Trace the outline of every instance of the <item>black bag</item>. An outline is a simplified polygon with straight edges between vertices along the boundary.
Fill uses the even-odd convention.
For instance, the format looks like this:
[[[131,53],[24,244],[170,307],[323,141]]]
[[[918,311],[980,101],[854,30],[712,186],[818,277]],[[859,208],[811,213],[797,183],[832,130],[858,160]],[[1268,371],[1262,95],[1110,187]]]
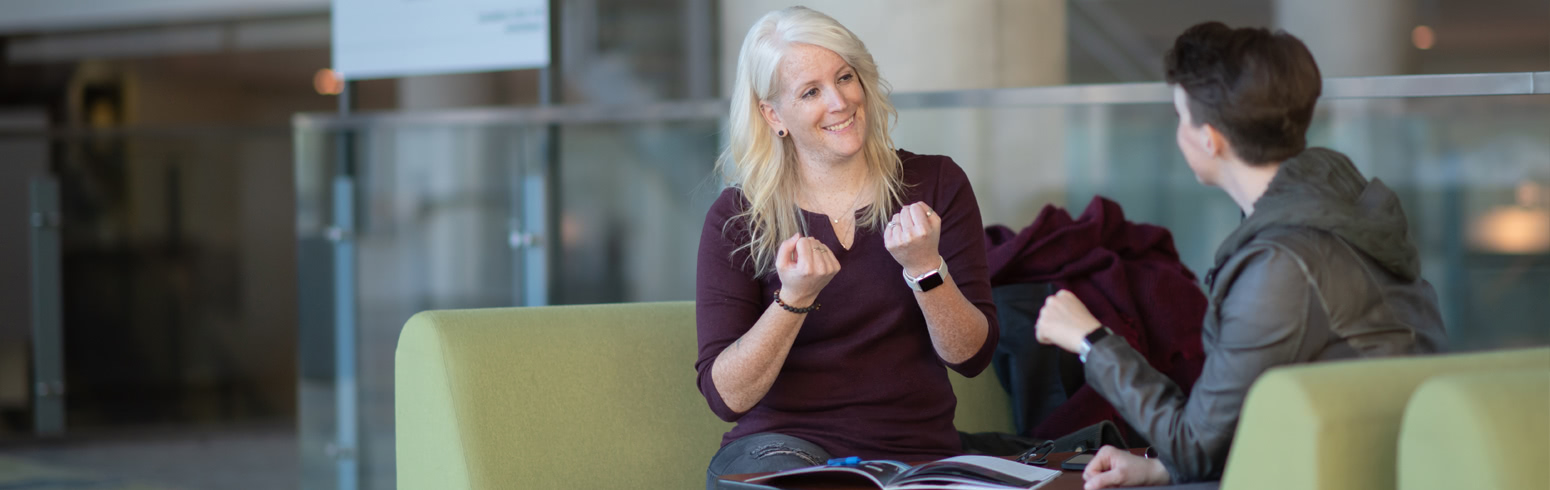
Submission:
[[[1105,445],[1114,446],[1121,449],[1129,448],[1118,428],[1113,422],[1105,420],[1087,427],[1080,429],[1054,440],[1045,440],[998,432],[968,433],[959,432],[965,454],[1001,456],[1025,455],[1033,449],[1042,456],[1057,452],[1083,452],[1095,450]]]
[[[1052,345],[1042,345],[1036,339],[1034,326],[1046,298],[1057,291],[1050,283],[1016,283],[995,287],[992,291],[999,321],[999,340],[993,353],[992,367],[1002,387],[1009,394],[1015,431],[1021,435],[1029,435],[1035,427],[1068,400],[1071,395],[1085,385],[1083,367],[1077,356]]]
[[[1105,445],[1114,446],[1121,449],[1129,448],[1118,427],[1111,421],[1105,420],[1073,432],[1055,440],[1052,452],[1083,452],[1095,450]]]

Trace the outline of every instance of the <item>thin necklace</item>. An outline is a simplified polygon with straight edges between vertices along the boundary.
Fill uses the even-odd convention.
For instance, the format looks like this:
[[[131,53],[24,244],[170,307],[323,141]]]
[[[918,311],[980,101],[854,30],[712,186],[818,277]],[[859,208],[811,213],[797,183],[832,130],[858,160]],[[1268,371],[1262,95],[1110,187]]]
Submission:
[[[859,202],[859,197],[865,193],[867,186],[863,185],[861,189],[857,191],[851,202],[849,203],[848,210],[853,217],[857,202]],[[832,225],[833,224],[839,224],[840,218],[835,215],[830,215]]]

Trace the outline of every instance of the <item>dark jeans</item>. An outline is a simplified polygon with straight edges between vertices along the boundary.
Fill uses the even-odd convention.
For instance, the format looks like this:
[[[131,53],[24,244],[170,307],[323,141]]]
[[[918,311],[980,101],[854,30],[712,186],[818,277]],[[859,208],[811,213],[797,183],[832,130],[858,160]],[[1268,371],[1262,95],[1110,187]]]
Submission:
[[[756,433],[736,440],[721,448],[712,459],[707,470],[707,490],[714,490],[719,476],[724,475],[781,471],[803,467],[825,464],[831,457],[824,449],[803,439],[776,433]]]

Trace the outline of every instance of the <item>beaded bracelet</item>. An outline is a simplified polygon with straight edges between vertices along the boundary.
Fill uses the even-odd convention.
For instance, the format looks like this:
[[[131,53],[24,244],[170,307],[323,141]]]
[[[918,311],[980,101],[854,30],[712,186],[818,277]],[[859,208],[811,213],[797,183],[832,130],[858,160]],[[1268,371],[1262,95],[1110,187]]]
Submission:
[[[805,314],[819,309],[821,305],[816,302],[809,306],[805,307],[793,307],[782,301],[780,297],[780,291],[778,288],[774,293],[774,297],[775,301],[780,307],[789,312],[800,314]]]

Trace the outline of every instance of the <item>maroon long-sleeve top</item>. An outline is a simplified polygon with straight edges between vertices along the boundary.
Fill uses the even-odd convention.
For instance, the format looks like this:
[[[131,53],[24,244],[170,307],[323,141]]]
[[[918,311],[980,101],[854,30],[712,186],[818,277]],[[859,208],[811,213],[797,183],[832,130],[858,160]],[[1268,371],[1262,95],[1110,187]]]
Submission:
[[[923,201],[943,218],[939,251],[949,267],[949,275],[964,295],[987,319],[989,329],[984,343],[973,357],[960,364],[948,363],[936,354],[922,311],[902,277],[902,266],[887,252],[879,229],[857,229],[851,249],[842,248],[825,215],[802,211],[809,231],[830,249],[842,268],[816,298],[823,308],[807,314],[783,367],[767,394],[745,414],[732,411],[722,399],[712,380],[711,367],[721,351],[749,330],[769,306],[781,282],[774,272],[755,278],[746,251],[734,252],[748,237],[740,221],[722,227],[748,204],[738,189],[725,189],[706,216],[698,257],[696,307],[699,353],[696,365],[699,387],[715,415],[738,424],[723,437],[723,445],[746,435],[772,431],[817,443],[832,455],[908,461],[934,459],[959,453],[961,445],[952,422],[956,403],[944,365],[970,377],[979,374],[988,365],[999,334],[987,271],[982,223],[976,199],[964,171],[945,156],[917,155],[900,150],[906,189],[904,204]]]

